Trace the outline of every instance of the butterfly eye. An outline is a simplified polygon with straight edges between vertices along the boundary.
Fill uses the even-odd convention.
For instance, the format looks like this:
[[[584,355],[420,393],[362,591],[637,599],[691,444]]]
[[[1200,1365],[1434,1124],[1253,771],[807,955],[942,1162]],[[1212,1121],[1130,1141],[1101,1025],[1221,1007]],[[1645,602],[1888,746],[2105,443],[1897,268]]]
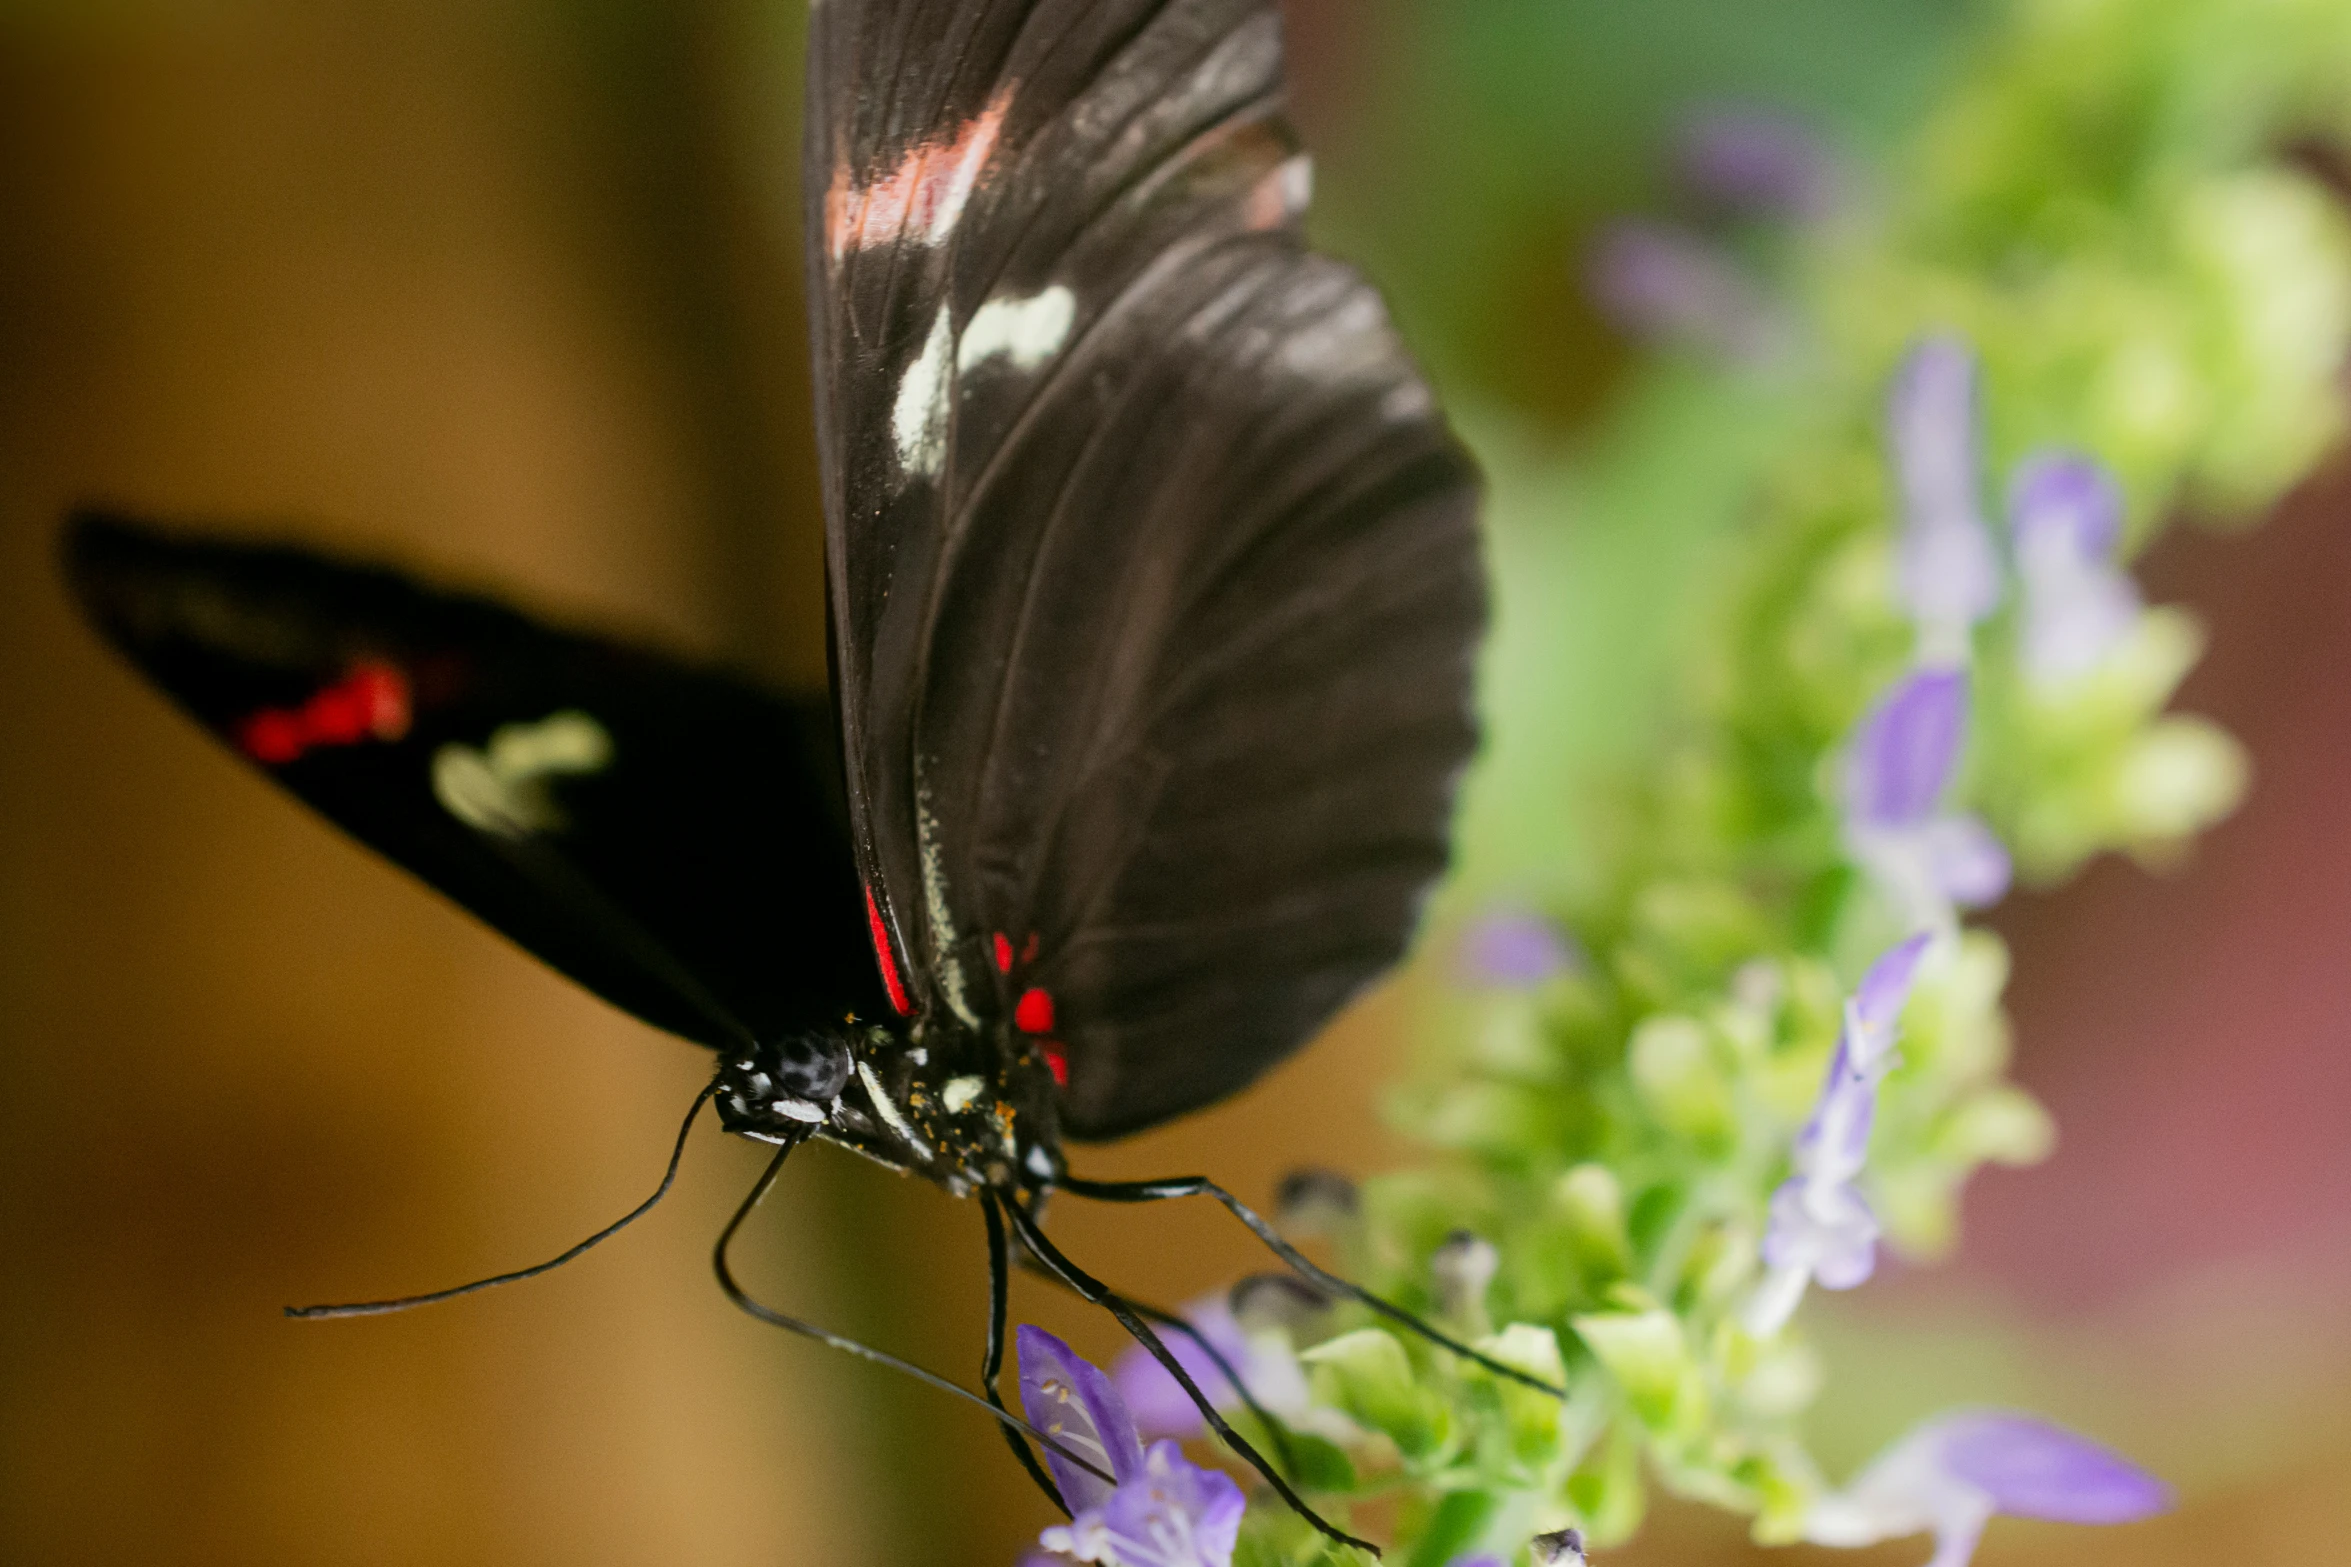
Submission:
[[[777,1047],[776,1081],[791,1095],[819,1104],[829,1103],[845,1086],[853,1068],[848,1047],[839,1040],[815,1035],[801,1035],[781,1041]]]

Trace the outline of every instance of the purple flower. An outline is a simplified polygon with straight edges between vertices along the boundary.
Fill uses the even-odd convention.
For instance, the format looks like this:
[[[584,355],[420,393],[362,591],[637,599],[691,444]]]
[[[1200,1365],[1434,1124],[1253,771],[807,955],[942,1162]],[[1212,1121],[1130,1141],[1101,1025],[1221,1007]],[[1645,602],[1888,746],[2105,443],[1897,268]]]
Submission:
[[[1959,669],[1928,668],[1915,671],[1882,696],[1856,730],[1847,758],[1845,782],[1846,837],[1852,854],[1913,927],[1946,931],[1955,924],[1954,908],[1986,906],[2005,894],[2011,867],[2005,850],[1977,816],[1937,810],[1957,765],[1967,717],[1968,679]]]
[[[1760,1339],[1783,1328],[1810,1283],[1837,1290],[1854,1288],[1872,1276],[1879,1226],[1872,1209],[1854,1185],[1864,1169],[1878,1083],[1890,1067],[1896,1026],[1932,937],[1923,931],[1882,955],[1864,977],[1846,1006],[1844,1023],[1820,1096],[1792,1148],[1793,1173],[1774,1194],[1761,1254],[1768,1273],[1744,1316],[1749,1332]]]
[[[2010,528],[2022,592],[2021,658],[2028,676],[2041,685],[2061,683],[2091,670],[2127,635],[2139,616],[2142,604],[2132,579],[2114,560],[2120,542],[2123,504],[2119,486],[2095,460],[2079,454],[2053,453],[2029,459],[2014,474],[2009,493]]]
[[[1024,1411],[1032,1424],[1111,1471],[1116,1485],[1107,1484],[1047,1449],[1046,1460],[1073,1516],[1068,1525],[1049,1528],[1039,1537],[1045,1562],[1070,1561],[1116,1567],[1230,1567],[1246,1499],[1230,1476],[1191,1464],[1174,1441],[1161,1441],[1144,1450],[1134,1422],[1111,1380],[1052,1334],[1025,1324],[1018,1331],[1019,1376]]]
[[[1134,1421],[1112,1380],[1050,1333],[1024,1323],[1016,1332],[1018,1371],[1023,1410],[1032,1424],[1122,1483],[1141,1469],[1142,1449]],[[1073,1512],[1097,1505],[1109,1495],[1112,1486],[1047,1448],[1043,1454],[1059,1491]]]
[[[1475,920],[1463,935],[1459,947],[1460,968],[1472,983],[1498,989],[1533,989],[1561,974],[1581,966],[1581,958],[1556,925],[1542,916],[1516,909],[1498,908]]]
[[[1995,1411],[1972,1411],[1943,1415],[1917,1428],[1872,1462],[1849,1486],[1817,1501],[1806,1523],[1806,1537],[1817,1544],[1851,1547],[1920,1532],[1933,1532],[1937,1548],[1929,1567],[1966,1567],[1986,1524],[1995,1514],[2088,1524],[2114,1524],[2145,1518],[2170,1508],[2169,1488],[2114,1453],[2060,1427],[2028,1416]]]
[[[1267,1410],[1283,1417],[1305,1414],[1310,1401],[1304,1373],[1278,1334],[1247,1335],[1237,1320],[1222,1293],[1195,1300],[1181,1314],[1247,1382],[1250,1391]],[[1112,1378],[1139,1431],[1146,1436],[1188,1438],[1202,1433],[1206,1422],[1195,1404],[1160,1363],[1138,1345],[1127,1350],[1114,1365]],[[1184,1334],[1162,1331],[1162,1338],[1179,1363],[1220,1410],[1241,1403],[1226,1374],[1199,1344]]]
[[[1123,1481],[1101,1506],[1080,1510],[1068,1525],[1047,1528],[1040,1537],[1040,1545],[1075,1561],[1115,1567],[1230,1567],[1245,1506],[1244,1494],[1230,1476],[1189,1463],[1177,1442],[1163,1439],[1145,1452],[1140,1474]]]
[[[1975,358],[1964,340],[1939,335],[1917,343],[1896,373],[1888,402],[1889,441],[1902,501],[1903,529],[1898,549],[1898,587],[1902,600],[1918,624],[1924,656],[1936,662],[1964,662],[1971,627],[1997,607],[2001,594],[2000,566],[1980,511]]]
[[[1679,183],[1706,203],[1733,214],[1812,221],[1825,216],[1839,203],[1841,181],[1834,159],[1818,138],[1791,116],[1755,105],[1708,106],[1687,116],[1675,138],[1674,164]]]
[[[1761,289],[1724,251],[1696,234],[1656,222],[1627,219],[1606,225],[1594,239],[1587,257],[1587,287],[1598,310],[1624,333],[1642,341],[1677,343],[1716,353],[1754,365],[1781,358],[1793,343],[1790,326]]]

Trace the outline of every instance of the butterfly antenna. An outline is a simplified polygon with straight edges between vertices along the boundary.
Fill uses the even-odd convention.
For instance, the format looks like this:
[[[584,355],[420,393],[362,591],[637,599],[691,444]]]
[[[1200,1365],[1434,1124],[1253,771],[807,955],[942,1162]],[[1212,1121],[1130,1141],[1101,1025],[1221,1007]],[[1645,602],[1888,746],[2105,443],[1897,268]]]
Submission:
[[[895,1371],[988,1411],[1001,1425],[1016,1429],[1106,1484],[1116,1485],[1115,1477],[991,1398],[985,1398],[938,1374],[873,1347],[777,1310],[751,1296],[734,1278],[729,1260],[732,1239],[775,1182],[788,1155],[806,1138],[802,1136],[782,1145],[722,1232],[713,1250],[713,1265],[719,1284],[731,1303],[753,1318]]]
[[[1420,1337],[1503,1378],[1564,1400],[1566,1389],[1482,1353],[1360,1285],[1325,1270],[1283,1239],[1272,1225],[1222,1187],[1202,1177],[1182,1177],[1151,1181],[1103,1183],[1068,1177],[1056,1183],[1056,1188],[1085,1199],[1115,1203],[1143,1203],[1200,1195],[1212,1196],[1254,1233],[1278,1257],[1299,1274],[1335,1294],[1355,1300]]]
[[[1086,1301],[1104,1307],[1137,1342],[1174,1378],[1222,1441],[1264,1478],[1274,1491],[1311,1526],[1335,1543],[1364,1551],[1376,1559],[1381,1555],[1379,1548],[1332,1525],[1307,1504],[1273,1465],[1223,1418],[1158,1334],[1124,1299],[1077,1266],[1058,1250],[1017,1202],[1005,1200],[1004,1211],[1025,1247],[1043,1264]]]
[[[658,1204],[671,1190],[695,1119],[717,1089],[716,1079],[699,1092],[682,1123],[661,1181],[650,1196],[619,1219],[551,1259],[540,1264],[431,1293],[370,1302],[284,1308],[284,1315],[295,1320],[320,1320],[383,1315],[426,1306],[542,1275],[569,1263],[631,1225]]]
[[[1156,1325],[1182,1335],[1196,1347],[1232,1387],[1240,1402],[1259,1421],[1275,1450],[1274,1458],[1288,1475],[1298,1474],[1298,1467],[1289,1444],[1287,1429],[1255,1396],[1237,1368],[1209,1337],[1182,1315],[1123,1294],[1117,1297],[1122,1305]],[[1024,1251],[1025,1266],[1032,1272],[1062,1288],[1070,1288],[1064,1280]]]

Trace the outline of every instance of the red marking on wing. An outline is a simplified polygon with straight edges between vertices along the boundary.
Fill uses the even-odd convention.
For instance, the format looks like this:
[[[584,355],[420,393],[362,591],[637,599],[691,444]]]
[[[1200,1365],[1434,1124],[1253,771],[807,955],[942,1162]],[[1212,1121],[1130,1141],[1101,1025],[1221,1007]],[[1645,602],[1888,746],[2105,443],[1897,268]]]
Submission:
[[[869,886],[864,890],[870,937],[892,1006],[900,1016],[910,1016],[913,1010],[896,961],[893,942],[881,914],[873,890]]]
[[[412,722],[412,695],[407,677],[395,666],[372,660],[355,664],[343,679],[314,693],[299,709],[261,709],[236,725],[237,742],[253,758],[271,766],[286,765],[316,748],[347,746],[370,740],[395,741],[406,735]]]
[[[993,952],[995,961],[1000,973],[1009,974],[1014,963],[1014,953],[1008,938],[1004,933],[998,932],[993,935]]]
[[[825,222],[827,243],[835,262],[851,251],[909,238],[935,244],[954,226],[1001,134],[1013,90],[1007,84],[981,113],[962,125],[951,141],[927,141],[910,150],[897,167],[863,184],[855,184],[847,164],[838,166],[827,194]]]
[[[1038,954],[1040,946],[1040,935],[1031,931],[1024,944],[1021,954],[1021,961],[1025,963],[1034,962]]]
[[[299,713],[265,709],[251,715],[240,724],[238,732],[238,744],[253,758],[269,765],[282,765],[298,759],[308,747],[308,739]]]
[[[1050,993],[1040,988],[1030,988],[1021,995],[1015,1009],[1014,1022],[1021,1031],[1032,1034],[1049,1034],[1054,1028],[1054,1005]]]
[[[1057,1087],[1067,1088],[1069,1076],[1069,1068],[1065,1049],[1059,1041],[1049,1039],[1039,1042],[1049,1070]]]

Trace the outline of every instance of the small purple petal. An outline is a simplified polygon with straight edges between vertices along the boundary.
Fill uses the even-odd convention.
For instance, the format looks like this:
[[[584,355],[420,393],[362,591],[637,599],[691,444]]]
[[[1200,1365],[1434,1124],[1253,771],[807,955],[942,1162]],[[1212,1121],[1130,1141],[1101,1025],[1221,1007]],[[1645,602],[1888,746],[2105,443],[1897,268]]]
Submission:
[[[1932,941],[1931,934],[1921,931],[1881,955],[1866,972],[1854,993],[1854,1007],[1864,1030],[1874,1036],[1883,1036],[1899,1017],[1917,977],[1918,967]]]
[[[1847,768],[1847,810],[1860,826],[1883,830],[1915,828],[1929,820],[1952,775],[1964,730],[1968,697],[1967,677],[1954,669],[1923,669],[1909,676],[1882,697],[1857,730]]]
[[[1915,345],[1896,372],[1888,402],[1889,437],[1910,521],[1977,516],[1976,367],[1973,352],[1963,339],[1946,335],[1926,338]]]
[[[2119,486],[2096,461],[2071,453],[2037,457],[2020,468],[2010,491],[2011,522],[2025,608],[2020,647],[2029,674],[2039,681],[2061,681],[2087,672],[2130,632],[2142,608],[2136,585],[2112,557],[2120,541],[2122,502]]]
[[[1595,237],[1587,257],[1586,282],[1595,306],[1618,328],[1636,339],[1684,343],[1754,363],[1776,357],[1788,343],[1789,328],[1758,286],[1724,252],[1699,236],[1662,224],[1628,219],[1609,224]]]
[[[1192,1464],[1174,1441],[1161,1441],[1150,1448],[1140,1475],[1120,1486],[1099,1509],[1099,1520],[1110,1536],[1115,1560],[1169,1567],[1229,1567],[1247,1500],[1239,1487],[1227,1474]]]
[[[1853,1070],[1842,1043],[1814,1111],[1793,1148],[1795,1166],[1811,1180],[1840,1183],[1852,1180],[1863,1170],[1874,1117],[1876,1088],[1873,1080]]]
[[[1789,1179],[1775,1192],[1770,1209],[1770,1222],[1761,1249],[1764,1262],[1773,1269],[1805,1269],[1826,1289],[1850,1289],[1867,1280],[1874,1270],[1875,1244],[1881,1229],[1868,1203],[1848,1186],[1811,1181],[1801,1176]]]
[[[1998,902],[2009,888],[2013,866],[2005,848],[1984,822],[1971,814],[1941,818],[1927,829],[1926,844],[1934,879],[1951,902],[1964,908],[1982,908]]]
[[[2109,559],[2120,542],[2124,500],[2119,485],[2095,459],[2076,453],[2050,453],[2026,460],[2016,471],[2009,489],[2010,526],[2020,554],[2028,554],[2036,542],[2046,540],[2060,544],[2082,559]]]
[[[1792,116],[1753,106],[1722,105],[1691,114],[1676,137],[1675,166],[1680,182],[1697,196],[1721,208],[1738,213],[1803,220],[1824,217],[1837,203],[1839,180],[1834,160],[1820,141]]]
[[[1899,587],[1912,615],[1923,622],[1966,625],[1982,618],[1998,605],[2001,589],[2000,567],[1979,510],[1975,359],[1964,340],[1943,336],[1927,338],[1915,347],[1896,374],[1888,404],[1889,439],[1902,497],[1905,527],[1899,547]]]
[[[2118,567],[2095,563],[2053,571],[2025,568],[2025,612],[2021,650],[2026,670],[2036,682],[2066,681],[2094,669],[2134,629],[2143,608],[2135,583]]]
[[[1205,1420],[1197,1406],[1161,1363],[1138,1344],[1124,1352],[1113,1366],[1113,1380],[1144,1437],[1191,1437],[1205,1430]],[[1251,1349],[1221,1295],[1186,1309],[1182,1315],[1231,1364],[1247,1373]],[[1221,1408],[1237,1400],[1229,1380],[1208,1353],[1188,1335],[1162,1329],[1161,1338],[1188,1375]]]
[[[2052,1424],[2028,1416],[1996,1412],[1972,1412],[1945,1417],[1935,1423],[1942,1466],[1949,1474],[1986,1494],[1998,1512],[2014,1516],[2084,1524],[2114,1524],[2138,1520],[2168,1510],[2173,1501],[2169,1487],[2106,1448]]]
[[[1111,1379],[1072,1351],[1066,1343],[1042,1329],[1024,1323],[1016,1332],[1022,1410],[1032,1424],[1124,1482],[1140,1473],[1144,1456],[1135,1424]],[[1074,1512],[1100,1505],[1111,1493],[1111,1487],[1048,1448],[1043,1453],[1064,1499]]]
[[[1911,616],[1923,626],[1966,628],[1996,609],[2003,591],[2000,566],[1989,537],[1978,520],[1922,522],[1906,529],[1897,547],[1897,580],[1902,602]]]
[[[1504,989],[1531,989],[1580,965],[1579,956],[1555,924],[1539,915],[1501,908],[1478,918],[1464,934],[1459,949],[1460,966],[1473,983]]]

